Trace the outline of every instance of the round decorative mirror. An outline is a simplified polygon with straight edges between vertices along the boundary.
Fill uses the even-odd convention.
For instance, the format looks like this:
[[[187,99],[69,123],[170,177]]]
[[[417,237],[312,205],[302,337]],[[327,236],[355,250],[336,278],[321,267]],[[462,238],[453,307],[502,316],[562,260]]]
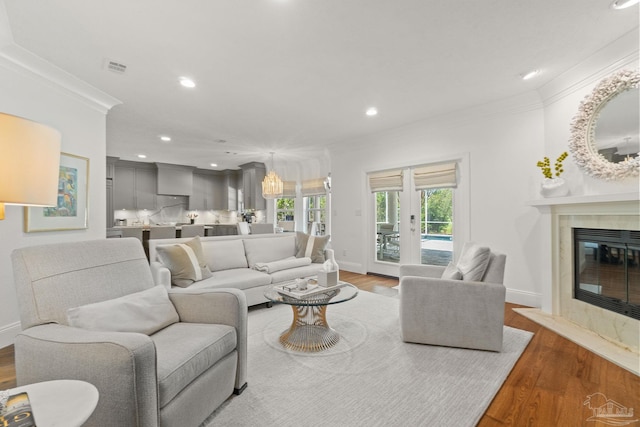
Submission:
[[[640,75],[637,71],[623,70],[601,81],[581,103],[577,114],[572,121],[569,148],[578,166],[589,175],[607,180],[614,180],[637,176],[640,171],[640,107],[639,90]]]

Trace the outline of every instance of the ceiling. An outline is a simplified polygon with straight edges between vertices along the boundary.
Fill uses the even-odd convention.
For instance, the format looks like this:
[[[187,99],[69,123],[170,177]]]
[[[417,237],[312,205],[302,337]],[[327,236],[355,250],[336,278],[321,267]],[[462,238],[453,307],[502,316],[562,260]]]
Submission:
[[[231,169],[249,161],[265,161],[270,166],[269,152],[275,152],[276,164],[326,156],[326,148],[445,113],[533,91],[616,39],[638,27],[638,5],[623,11],[609,9],[610,0],[469,0],[447,1],[409,0],[160,0],[4,0],[15,43],[122,101],[107,116],[107,155],[139,161],[137,154],[147,154],[145,161],[181,164],[216,170]],[[117,74],[104,68],[106,59],[127,65],[125,74]],[[191,77],[198,85],[190,90],[177,83],[180,76]],[[524,82],[519,75],[538,67],[538,77]],[[380,111],[374,118],[363,114],[372,105]],[[160,142],[159,135],[170,135],[172,142]]]

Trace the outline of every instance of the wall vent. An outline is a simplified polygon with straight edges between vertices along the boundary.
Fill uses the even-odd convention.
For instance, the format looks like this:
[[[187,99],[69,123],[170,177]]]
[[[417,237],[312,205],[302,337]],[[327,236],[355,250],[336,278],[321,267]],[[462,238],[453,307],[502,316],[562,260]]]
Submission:
[[[126,72],[127,66],[117,61],[112,60],[108,59],[105,59],[104,63],[104,67],[105,69],[118,74],[123,74]]]

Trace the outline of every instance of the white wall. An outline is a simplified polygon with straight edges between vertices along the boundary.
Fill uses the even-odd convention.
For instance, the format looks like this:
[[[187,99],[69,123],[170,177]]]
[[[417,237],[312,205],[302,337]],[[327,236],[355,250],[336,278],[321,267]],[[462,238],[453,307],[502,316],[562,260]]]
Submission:
[[[409,126],[361,140],[348,142],[332,152],[333,202],[333,215],[332,244],[341,268],[359,272],[366,272],[368,251],[367,227],[373,214],[367,191],[366,172],[420,164],[468,153],[469,167],[470,196],[467,204],[469,213],[469,238],[490,246],[497,251],[509,254],[505,282],[509,290],[509,300],[532,305],[537,305],[540,294],[537,265],[540,228],[537,222],[539,214],[536,210],[526,206],[525,202],[535,197],[535,162],[542,156],[544,134],[542,106],[536,93],[530,92],[519,97]]]
[[[638,33],[637,29],[616,41],[536,91],[524,95],[439,118],[418,123],[355,141],[346,141],[331,151],[333,186],[333,215],[332,245],[341,268],[366,273],[368,250],[367,232],[368,216],[372,216],[367,191],[366,172],[423,163],[467,151],[470,161],[469,238],[488,245],[508,255],[505,277],[508,301],[548,309],[548,290],[551,284],[551,225],[549,215],[528,205],[528,201],[540,198],[538,190],[543,177],[535,162],[546,156],[555,159],[561,152],[568,151],[569,128],[580,102],[602,78],[621,68],[638,68]],[[624,193],[638,190],[638,179],[630,179],[620,182],[606,182],[585,176],[569,158],[565,162],[565,176],[573,195],[591,195]]]
[[[538,90],[544,103],[545,139],[545,155],[554,160],[562,151],[568,151],[568,141],[570,137],[570,124],[584,98],[589,95],[600,80],[621,69],[638,69],[639,47],[639,33],[636,29],[597,52]],[[639,191],[640,183],[639,178],[628,178],[622,181],[607,181],[590,177],[581,172],[570,156],[564,163],[566,172],[563,176],[570,188],[570,196],[614,194]],[[552,273],[552,228],[550,210],[542,207],[540,221],[545,231],[542,237],[542,245],[539,250],[544,255],[541,259],[540,268],[544,273],[541,283],[542,295],[541,306],[544,312],[552,313],[552,297],[551,293]]]
[[[89,229],[69,231],[24,233],[23,207],[6,206],[5,220],[0,221],[0,234],[2,242],[0,246],[0,301],[2,305],[0,312],[0,348],[13,343],[13,338],[20,328],[10,257],[11,252],[16,248],[40,244],[101,238],[105,238],[106,210],[106,149],[105,136],[107,107],[104,105],[117,101],[103,94],[93,91],[84,84],[53,68],[7,41],[0,40],[0,111],[30,119],[51,126],[62,133],[62,151],[89,158]],[[17,63],[29,64],[30,71]],[[48,72],[51,77],[45,77]],[[64,80],[64,87],[60,84]]]

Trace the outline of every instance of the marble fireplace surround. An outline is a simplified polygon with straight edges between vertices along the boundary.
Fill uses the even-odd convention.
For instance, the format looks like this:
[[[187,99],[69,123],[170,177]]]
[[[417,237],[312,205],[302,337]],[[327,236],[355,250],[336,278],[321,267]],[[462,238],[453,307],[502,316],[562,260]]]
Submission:
[[[640,230],[640,202],[638,192],[613,195],[552,198],[529,203],[545,213],[550,223],[552,256],[552,273],[550,289],[543,289],[543,301],[546,297],[548,303],[541,309],[515,309],[521,314],[611,361],[635,373],[640,376],[640,321],[587,303],[573,298],[573,281],[574,273],[572,228],[583,228]]]

